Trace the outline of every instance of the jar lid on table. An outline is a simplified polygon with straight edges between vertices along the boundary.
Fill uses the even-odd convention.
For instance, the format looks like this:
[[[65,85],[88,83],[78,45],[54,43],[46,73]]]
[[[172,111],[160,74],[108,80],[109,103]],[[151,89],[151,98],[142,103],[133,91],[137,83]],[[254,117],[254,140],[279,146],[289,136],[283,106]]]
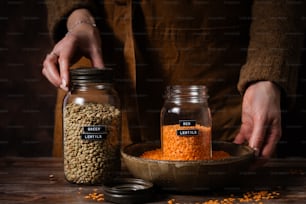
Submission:
[[[118,178],[111,182],[112,183],[104,184],[103,187],[105,199],[107,201],[115,203],[142,203],[149,202],[152,197],[153,189],[153,183],[137,178]]]

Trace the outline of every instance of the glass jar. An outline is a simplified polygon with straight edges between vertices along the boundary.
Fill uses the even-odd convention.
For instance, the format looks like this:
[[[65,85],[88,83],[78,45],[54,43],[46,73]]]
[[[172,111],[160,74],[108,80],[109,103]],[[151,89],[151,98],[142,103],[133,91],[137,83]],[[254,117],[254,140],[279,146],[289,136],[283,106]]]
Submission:
[[[114,178],[121,168],[120,152],[121,138],[121,120],[120,101],[117,93],[112,84],[112,69],[83,68],[70,69],[70,89],[64,98],[63,107],[63,143],[64,171],[66,180],[72,183],[81,184],[101,184],[109,181]]]
[[[176,85],[172,86],[167,86],[164,105],[161,111],[160,121],[161,131],[161,146],[163,158],[167,160],[203,160],[210,159],[212,155],[211,138],[211,132],[212,122],[210,110],[208,104],[208,96],[206,87],[201,85]]]

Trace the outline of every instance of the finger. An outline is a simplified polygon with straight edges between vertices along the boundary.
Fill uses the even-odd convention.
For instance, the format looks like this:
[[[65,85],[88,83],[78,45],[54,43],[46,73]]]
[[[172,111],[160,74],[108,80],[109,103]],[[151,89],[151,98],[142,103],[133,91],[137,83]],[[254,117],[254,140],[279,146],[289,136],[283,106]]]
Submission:
[[[69,58],[67,55],[62,54],[62,56],[61,54],[59,58],[58,62],[59,60],[60,76],[61,80],[60,87],[61,88],[66,91],[68,91],[69,77],[69,65],[70,67]]]
[[[250,124],[250,122],[243,122],[241,125],[240,129],[234,140],[234,143],[238,144],[242,144],[248,142],[249,138],[250,138],[250,134],[252,130],[252,128]]]
[[[50,53],[51,56],[57,59],[59,58],[59,55],[57,54],[53,51]]]
[[[48,54],[45,59],[43,63],[43,68],[42,73],[54,86],[59,87],[60,83],[61,85],[61,79],[58,70],[58,63],[56,55]]]
[[[101,68],[105,67],[102,57],[102,55],[99,51],[95,51],[94,53],[93,51],[91,58],[92,64],[94,67]]]
[[[246,140],[246,138],[244,134],[240,131],[239,132],[236,136],[234,140],[234,143],[239,144],[243,144]]]
[[[99,68],[104,68],[105,67],[103,62],[102,58],[97,56],[98,57],[93,57],[92,62],[93,66]]]
[[[273,128],[273,129],[268,137],[267,137],[268,139],[265,144],[262,150],[262,157],[269,158],[274,154],[277,147],[277,144],[281,136],[281,128]]]
[[[254,127],[252,132],[251,137],[249,141],[249,145],[255,152],[255,156],[259,156],[263,146],[264,142],[265,135],[266,131],[266,127],[265,129],[263,122],[259,121],[255,121],[254,123]]]

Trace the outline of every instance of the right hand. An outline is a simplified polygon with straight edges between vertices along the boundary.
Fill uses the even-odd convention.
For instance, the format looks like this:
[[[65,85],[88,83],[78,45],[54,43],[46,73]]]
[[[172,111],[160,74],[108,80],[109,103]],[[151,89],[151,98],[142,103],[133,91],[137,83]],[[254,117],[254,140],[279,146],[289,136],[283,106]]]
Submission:
[[[81,21],[80,20],[94,23],[93,18],[90,14],[86,9],[78,9],[73,12],[69,17],[67,22],[67,26],[69,31],[60,41],[56,43],[51,52],[44,58],[42,73],[55,87],[59,87],[66,91],[69,90],[67,86],[69,82],[69,67],[76,62],[83,56],[91,60],[92,66],[103,69],[104,65],[102,57],[101,45],[101,41],[98,28],[86,23],[77,23]]]

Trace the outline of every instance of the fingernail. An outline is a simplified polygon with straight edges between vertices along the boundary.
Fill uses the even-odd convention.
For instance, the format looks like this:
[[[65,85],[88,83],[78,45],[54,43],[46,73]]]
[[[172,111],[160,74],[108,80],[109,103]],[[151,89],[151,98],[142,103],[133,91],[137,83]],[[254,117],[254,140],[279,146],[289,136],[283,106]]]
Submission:
[[[67,83],[64,78],[63,80],[62,78],[62,84],[61,82],[60,88],[64,90],[64,91],[68,91]]]

